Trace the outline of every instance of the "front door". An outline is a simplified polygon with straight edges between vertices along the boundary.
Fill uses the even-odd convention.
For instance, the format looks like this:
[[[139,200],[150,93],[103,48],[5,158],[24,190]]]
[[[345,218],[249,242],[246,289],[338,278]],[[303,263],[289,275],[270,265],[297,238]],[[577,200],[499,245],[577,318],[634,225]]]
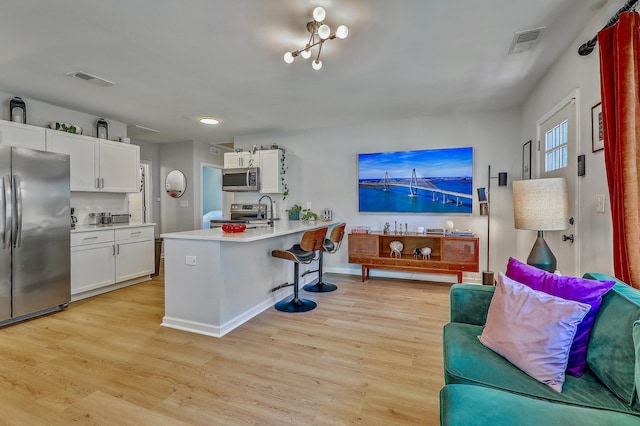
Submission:
[[[538,178],[553,178],[562,177],[566,178],[569,200],[569,214],[570,220],[569,229],[562,231],[545,231],[544,238],[557,259],[557,270],[563,275],[576,275],[579,269],[578,260],[579,244],[575,243],[578,237],[578,221],[576,204],[578,191],[577,186],[577,119],[576,114],[577,92],[566,98],[549,113],[538,122],[538,145],[537,168]]]

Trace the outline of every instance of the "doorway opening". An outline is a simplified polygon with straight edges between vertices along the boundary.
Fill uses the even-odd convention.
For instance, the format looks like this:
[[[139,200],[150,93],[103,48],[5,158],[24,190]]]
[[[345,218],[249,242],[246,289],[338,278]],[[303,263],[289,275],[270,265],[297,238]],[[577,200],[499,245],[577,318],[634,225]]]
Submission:
[[[549,178],[562,177],[566,179],[569,199],[569,212],[570,222],[569,229],[562,231],[546,231],[545,239],[558,260],[558,269],[562,274],[575,276],[580,270],[580,245],[566,238],[567,233],[577,239],[579,235],[580,212],[576,207],[579,202],[579,179],[577,179],[577,163],[579,132],[579,91],[575,90],[538,121],[537,178]]]
[[[136,193],[132,193],[128,194],[130,221],[138,223],[145,223],[153,221],[151,196],[152,192],[151,169],[151,163],[146,161],[142,161],[139,167],[139,173],[140,191]]]
[[[202,163],[201,178],[201,205],[202,229],[210,229],[210,220],[224,218],[225,204],[225,197],[222,188],[222,167],[210,164]]]

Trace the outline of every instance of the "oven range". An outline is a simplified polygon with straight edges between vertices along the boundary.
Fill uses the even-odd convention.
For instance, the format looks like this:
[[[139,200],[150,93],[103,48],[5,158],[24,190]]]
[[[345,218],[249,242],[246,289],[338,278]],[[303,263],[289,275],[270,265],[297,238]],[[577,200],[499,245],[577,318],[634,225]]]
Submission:
[[[220,219],[215,219],[210,221],[210,228],[219,228],[225,223],[241,223],[257,225],[267,225],[268,219],[266,214],[267,210],[267,204],[234,204],[231,205],[230,212],[230,220]]]

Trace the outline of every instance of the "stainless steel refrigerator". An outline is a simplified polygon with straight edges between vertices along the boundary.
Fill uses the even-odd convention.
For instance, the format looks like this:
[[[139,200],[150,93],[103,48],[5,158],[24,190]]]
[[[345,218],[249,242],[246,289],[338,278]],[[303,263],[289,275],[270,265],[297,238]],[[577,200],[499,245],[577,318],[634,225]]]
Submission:
[[[58,310],[67,306],[70,300],[70,201],[69,156],[23,148],[0,146],[0,245],[0,326]]]

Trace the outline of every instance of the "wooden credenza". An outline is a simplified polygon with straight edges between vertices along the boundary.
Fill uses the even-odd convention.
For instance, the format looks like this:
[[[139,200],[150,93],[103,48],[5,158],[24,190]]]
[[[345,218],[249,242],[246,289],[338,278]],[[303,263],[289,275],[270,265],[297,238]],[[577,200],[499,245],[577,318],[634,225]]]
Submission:
[[[458,282],[462,282],[462,272],[479,272],[479,241],[477,237],[422,234],[411,233],[405,234],[386,234],[379,232],[375,232],[367,234],[348,234],[348,241],[349,263],[362,264],[362,281],[369,277],[369,269],[400,270],[410,272],[416,272],[454,274],[457,276]],[[431,248],[431,259],[423,259],[414,255],[414,249],[425,247]],[[397,257],[391,254],[390,243],[394,241],[400,241],[403,245],[401,256]]]

